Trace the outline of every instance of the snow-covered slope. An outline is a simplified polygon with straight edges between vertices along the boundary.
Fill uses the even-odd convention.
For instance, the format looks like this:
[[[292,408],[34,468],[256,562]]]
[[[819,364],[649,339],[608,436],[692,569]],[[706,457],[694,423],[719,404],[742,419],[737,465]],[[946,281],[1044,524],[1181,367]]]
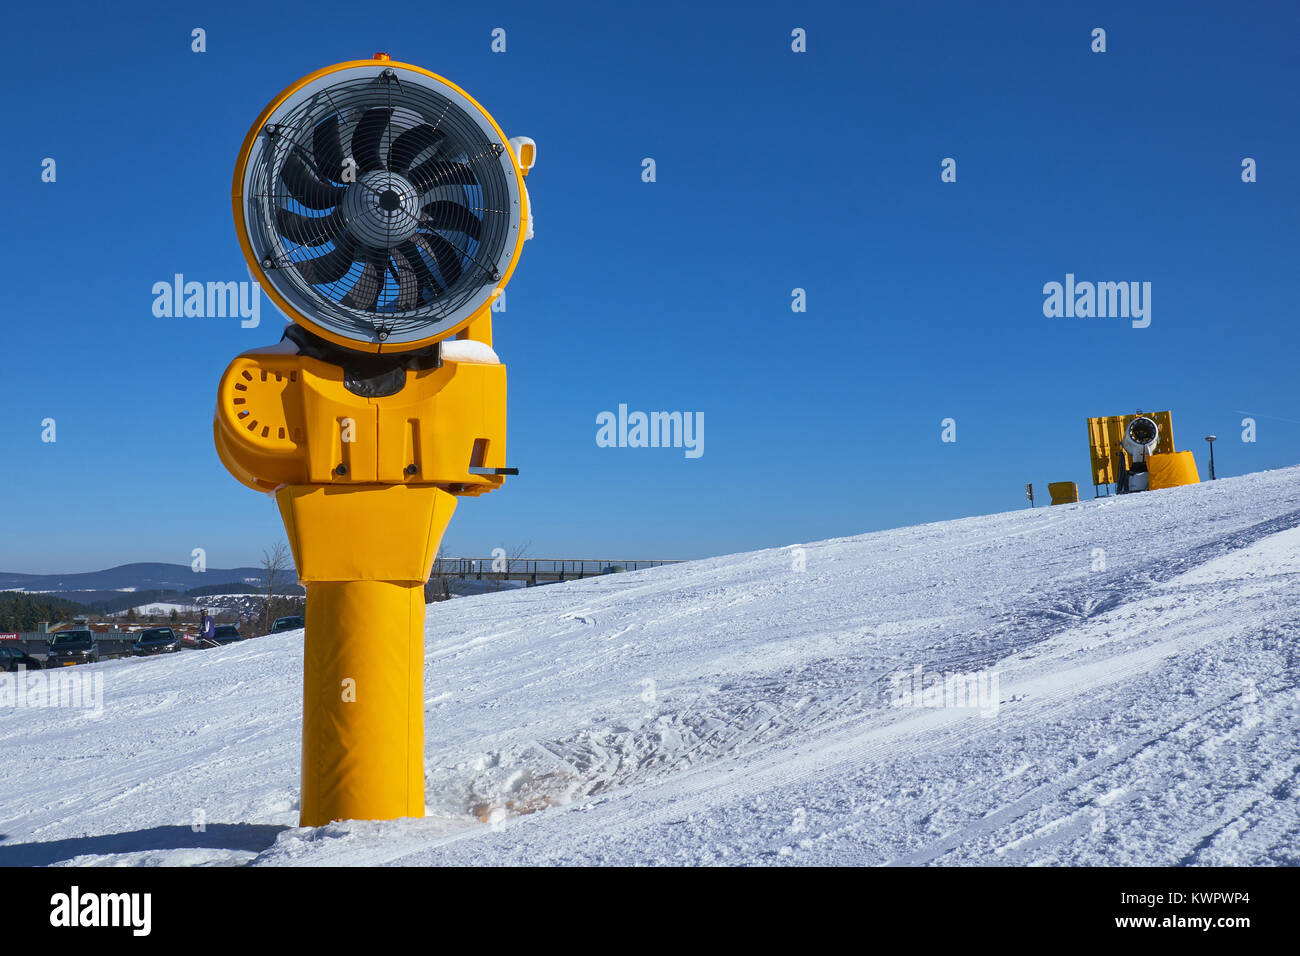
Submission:
[[[1164,491],[955,521],[446,602],[429,608],[426,689],[428,813],[424,819],[297,829],[301,632],[149,661],[114,661],[78,669],[103,675],[103,712],[0,708],[0,864],[105,863],[423,864],[558,863],[931,863],[1300,864],[1300,468]],[[901,695],[919,677],[966,675],[990,695],[969,706],[914,706]]]

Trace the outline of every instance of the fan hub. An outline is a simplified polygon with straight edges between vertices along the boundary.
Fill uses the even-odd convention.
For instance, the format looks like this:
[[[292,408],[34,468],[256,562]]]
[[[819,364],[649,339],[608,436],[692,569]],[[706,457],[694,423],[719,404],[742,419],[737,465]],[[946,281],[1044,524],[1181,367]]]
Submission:
[[[346,189],[341,204],[344,221],[350,234],[361,243],[373,249],[388,250],[411,239],[415,234],[420,223],[420,196],[414,185],[401,174],[382,170],[375,170],[362,175],[357,182]]]

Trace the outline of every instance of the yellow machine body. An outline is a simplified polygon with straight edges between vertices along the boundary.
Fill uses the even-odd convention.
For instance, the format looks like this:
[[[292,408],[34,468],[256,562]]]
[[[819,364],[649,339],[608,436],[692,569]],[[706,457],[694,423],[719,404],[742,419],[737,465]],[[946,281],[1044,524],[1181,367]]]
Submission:
[[[1118,483],[1119,465],[1129,465],[1127,453],[1121,446],[1125,431],[1134,418],[1145,417],[1155,422],[1159,430],[1155,454],[1172,454],[1175,448],[1172,429],[1172,419],[1169,410],[1151,413],[1135,413],[1130,415],[1089,418],[1087,422],[1091,461],[1091,474],[1094,485]]]
[[[255,490],[270,492],[282,485],[315,483],[333,486],[352,486],[379,482],[406,485],[435,483],[450,487],[458,494],[478,495],[501,485],[501,476],[470,474],[469,467],[496,468],[505,466],[506,408],[506,365],[444,361],[441,368],[406,372],[406,385],[396,395],[364,399],[345,388],[343,369],[324,361],[271,348],[244,352],[226,370],[219,385],[215,432],[217,451],[231,473]]]

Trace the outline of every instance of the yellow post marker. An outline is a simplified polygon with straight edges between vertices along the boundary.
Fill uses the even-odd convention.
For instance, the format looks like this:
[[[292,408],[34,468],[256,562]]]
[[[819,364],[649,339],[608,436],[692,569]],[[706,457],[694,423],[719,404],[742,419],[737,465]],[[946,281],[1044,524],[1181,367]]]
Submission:
[[[1063,481],[1049,483],[1048,488],[1052,505],[1072,503],[1078,502],[1078,491],[1076,482]]]
[[[245,352],[230,364],[218,387],[213,439],[224,466],[245,485],[276,496],[301,582],[307,587],[300,823],[312,827],[343,819],[388,819],[424,815],[424,585],[458,498],[494,491],[514,469],[505,467],[506,372],[492,348],[491,306],[511,275],[532,222],[523,178],[535,160],[536,144],[524,137],[508,141],[493,119],[461,89],[430,72],[380,56],[321,69],[287,88],[264,110],[243,144],[235,174],[233,197],[237,231],[252,273],[294,322],[279,345]]]

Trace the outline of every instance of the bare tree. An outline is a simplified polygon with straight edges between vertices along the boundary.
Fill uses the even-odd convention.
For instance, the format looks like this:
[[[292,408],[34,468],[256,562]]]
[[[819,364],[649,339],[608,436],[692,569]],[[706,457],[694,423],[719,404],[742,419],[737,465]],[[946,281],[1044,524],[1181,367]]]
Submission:
[[[278,541],[268,550],[263,551],[262,567],[266,588],[266,598],[264,602],[262,628],[264,633],[269,633],[272,622],[278,614],[283,600],[277,596],[277,586],[281,592],[285,590],[290,576],[290,570],[294,567],[290,550],[284,541]]]
[[[493,590],[500,590],[504,581],[508,579],[509,575],[512,571],[523,571],[522,564],[530,550],[532,542],[530,540],[520,544],[516,544],[508,549],[504,564],[504,570],[492,579]]]

